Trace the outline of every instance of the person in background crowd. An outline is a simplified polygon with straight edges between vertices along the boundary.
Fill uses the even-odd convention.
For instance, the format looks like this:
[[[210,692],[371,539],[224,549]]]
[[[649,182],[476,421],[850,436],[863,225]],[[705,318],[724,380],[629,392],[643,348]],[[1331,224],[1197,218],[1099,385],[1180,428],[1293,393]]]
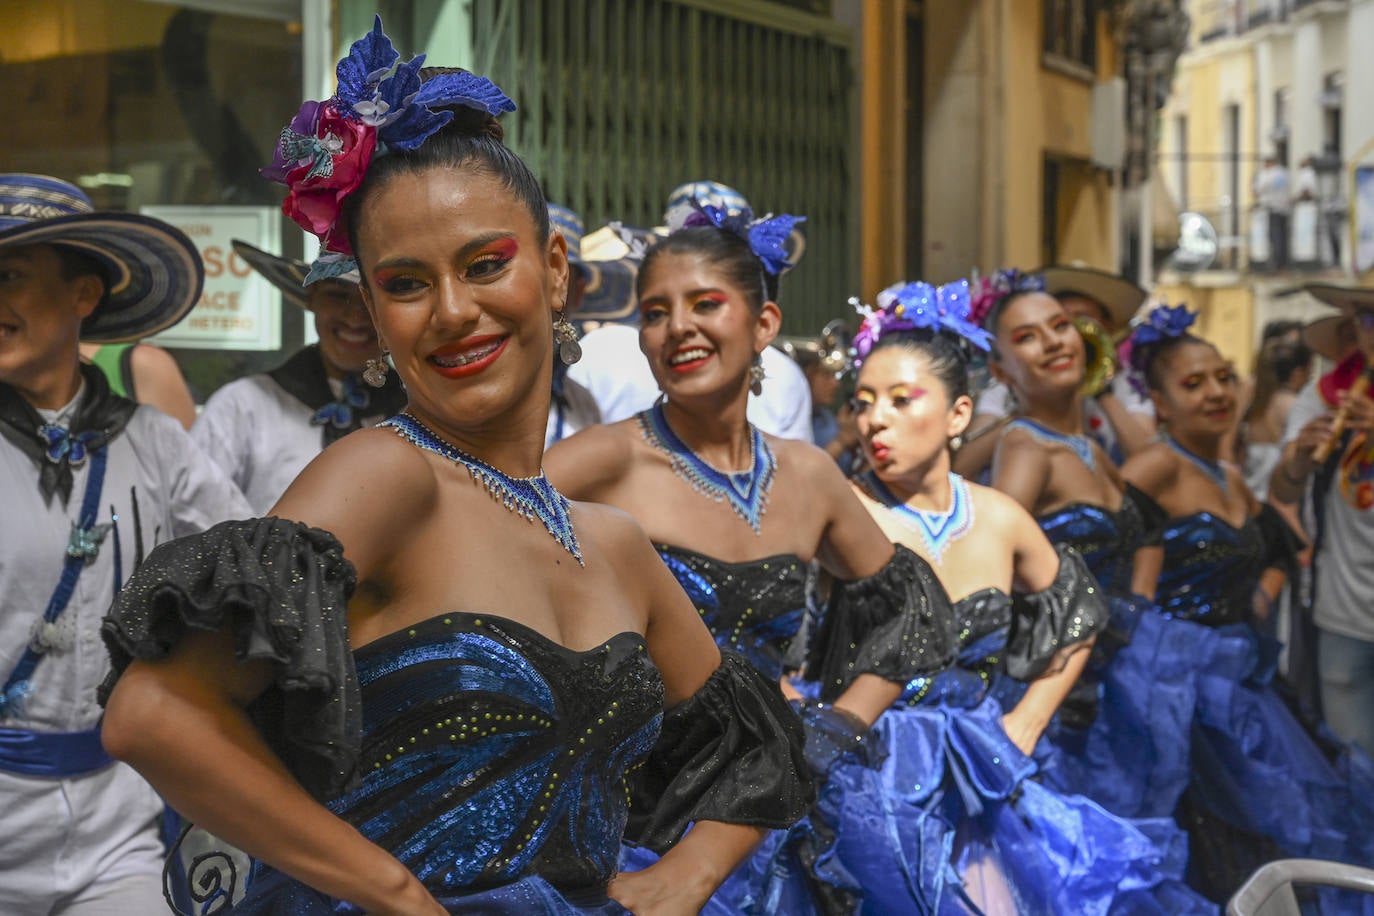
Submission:
[[[836,408],[835,403],[845,373],[850,369],[849,342],[851,336],[842,320],[830,322],[816,340],[789,343],[787,349],[802,370],[809,383],[812,407],[812,441],[845,468],[849,467],[857,456],[858,439],[853,406],[847,401]]]
[[[178,365],[166,350],[146,342],[110,344],[87,343],[83,341],[79,350],[83,359],[101,369],[115,394],[157,408],[180,422],[189,431],[196,418],[196,405]]]
[[[545,436],[545,448],[588,426],[601,422],[601,415],[595,399],[582,385],[568,377],[567,369],[582,358],[581,347],[575,336],[566,336],[564,340],[556,340],[554,345],[568,348],[568,360],[561,358],[554,361],[553,368],[552,397],[548,425]],[[632,284],[633,268],[623,261],[589,264],[581,258],[581,247],[585,227],[580,215],[565,207],[550,202],[548,206],[550,222],[563,236],[567,245],[570,270],[568,293],[564,313],[575,327],[584,296],[590,285],[604,283],[604,273],[614,270],[630,273]]]
[[[1283,337],[1274,337],[1263,344],[1256,365],[1253,391],[1243,417],[1240,434],[1242,461],[1247,484],[1258,499],[1267,499],[1270,477],[1279,459],[1286,419],[1299,393],[1310,380],[1312,352],[1304,343],[1291,341]]]
[[[132,213],[95,212],[83,191],[65,181],[40,175],[0,174],[0,521],[0,811],[0,912],[28,916],[142,916],[162,910],[162,842],[158,831],[163,802],[133,769],[112,759],[101,746],[96,690],[110,665],[98,642],[98,626],[112,599],[153,546],[247,511],[242,495],[172,417],[114,394],[101,370],[78,359],[78,340],[105,344],[141,338],[174,325],[196,304],[204,273],[194,244],[170,224]]]
[[[1374,349],[1374,289],[1315,284],[1305,288],[1319,300],[1340,309],[1341,315],[1312,323],[1303,338],[1316,352],[1336,362],[1333,370],[1308,384],[1298,395],[1287,417],[1282,443],[1283,452],[1271,479],[1270,498],[1295,503],[1306,495],[1315,520],[1312,609],[1318,632],[1317,656],[1322,712],[1335,734],[1374,753],[1374,562],[1374,428],[1374,387],[1366,387]]]
[[[628,313],[626,320],[630,323],[604,324],[581,338],[583,359],[569,369],[568,376],[591,392],[596,400],[604,423],[614,423],[633,416],[652,406],[661,393],[643,354],[639,350],[639,333],[632,323],[638,320],[637,312]],[[750,421],[766,432],[784,438],[812,441],[810,389],[800,368],[782,352],[770,346],[761,355],[765,381],[759,393],[751,395],[748,408]],[[656,230],[660,236],[676,229],[692,210],[693,199],[737,214],[750,206],[743,196],[734,189],[710,180],[683,184],[671,192],[665,214],[666,229]],[[787,241],[793,264],[802,250],[801,234],[794,231]],[[778,277],[770,277],[769,297],[777,298]]]
[[[1268,218],[1268,238],[1270,249],[1269,268],[1275,270],[1287,267],[1289,260],[1290,217],[1292,202],[1291,183],[1288,170],[1272,153],[1264,158],[1262,168],[1256,173],[1253,184],[1254,203],[1265,210]]]
[[[1059,300],[1070,317],[1088,318],[1098,324],[1107,337],[1114,340],[1126,332],[1131,320],[1147,299],[1147,291],[1121,276],[1081,265],[1050,266],[1027,276],[1039,276],[1046,292]],[[1119,372],[1097,396],[1082,398],[1085,432],[1100,444],[1118,467],[1130,454],[1147,444],[1154,431],[1153,408],[1148,399],[1134,391]],[[955,470],[974,480],[988,469],[999,437],[992,427],[1015,413],[1015,403],[1004,384],[995,380],[978,395],[974,418],[964,444],[955,455]]]
[[[324,448],[353,431],[388,418],[405,404],[405,393],[397,376],[384,373],[385,356],[365,307],[355,270],[330,275],[338,262],[323,257],[314,271],[301,260],[270,254],[237,239],[232,243],[237,254],[280,290],[285,300],[312,312],[318,342],[302,349],[273,371],[249,376],[225,384],[210,397],[192,430],[192,438],[240,485],[255,513],[266,512],[285,491],[288,485]]]
[[[356,255],[366,306],[407,392],[406,409],[383,425],[348,435],[312,462],[266,517],[230,522],[158,549],[121,594],[103,630],[117,672],[104,684],[106,745],[147,773],[190,818],[259,859],[235,914],[599,914],[695,912],[769,827],[790,825],[810,804],[799,726],[777,690],[736,656],[720,651],[641,530],[619,512],[565,500],[540,472],[557,340],[562,342],[569,268],[563,236],[550,228],[545,194],[526,164],[504,144],[497,116],[515,107],[496,85],[467,71],[401,62],[378,20],[340,63],[337,94],[302,106],[266,174],[289,185],[284,209],[343,259]],[[642,873],[616,873],[626,826],[665,855]],[[378,99],[393,100],[387,118],[377,118]]]
[[[1141,581],[1155,580],[1153,599],[1173,619],[1198,625],[1195,635],[1179,643],[1200,661],[1191,754],[1192,779],[1177,816],[1190,835],[1190,884],[1214,900],[1225,901],[1258,866],[1275,857],[1306,857],[1367,864],[1374,859],[1374,763],[1356,748],[1339,748],[1329,758],[1304,729],[1272,685],[1277,655],[1267,603],[1255,601],[1262,570],[1277,565],[1291,571],[1302,541],[1275,510],[1250,494],[1238,467],[1221,459],[1221,448],[1237,409],[1235,375],[1214,345],[1188,332],[1195,316],[1180,306],[1155,309],[1128,339],[1130,372],[1150,391],[1166,433],[1122,468],[1127,480],[1157,501],[1168,517],[1160,528],[1159,545],[1140,559]],[[1351,913],[1348,901],[1323,902],[1321,913]]]

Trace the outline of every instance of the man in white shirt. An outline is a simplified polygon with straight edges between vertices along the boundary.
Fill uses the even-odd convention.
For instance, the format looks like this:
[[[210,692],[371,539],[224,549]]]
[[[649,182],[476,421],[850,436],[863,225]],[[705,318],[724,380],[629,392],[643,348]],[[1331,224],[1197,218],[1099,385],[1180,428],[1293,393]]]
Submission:
[[[1266,211],[1268,218],[1270,252],[1269,267],[1275,269],[1286,267],[1288,263],[1291,199],[1290,179],[1288,171],[1273,155],[1265,157],[1262,169],[1255,176],[1253,190],[1257,205]]]
[[[154,334],[181,319],[199,298],[204,272],[194,245],[175,228],[147,217],[124,213],[96,213],[78,187],[38,175],[0,175],[0,507],[0,803],[0,913],[33,916],[141,916],[162,910],[161,800],[135,771],[105,754],[100,739],[96,690],[110,668],[99,627],[115,593],[153,545],[250,512],[237,488],[193,443],[176,419],[113,394],[101,371],[78,360],[78,340],[116,342]]]

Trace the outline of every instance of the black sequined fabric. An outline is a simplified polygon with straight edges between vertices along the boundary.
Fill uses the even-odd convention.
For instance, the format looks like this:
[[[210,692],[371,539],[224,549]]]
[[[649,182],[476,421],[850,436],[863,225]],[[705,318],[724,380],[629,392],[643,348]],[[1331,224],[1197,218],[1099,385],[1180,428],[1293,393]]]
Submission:
[[[807,565],[794,555],[783,555],[732,564],[679,547],[658,545],[660,555],[686,592],[719,645],[740,653],[768,678],[774,680],[782,676],[788,648],[800,629],[807,610]]]
[[[1103,591],[1079,554],[1070,547],[1059,544],[1056,548],[1060,558],[1059,570],[1052,584],[1042,591],[1029,593],[1017,592],[1014,596],[1012,621],[1006,649],[1006,669],[1011,678],[1023,681],[1033,680],[1045,672],[1060,650],[1086,640],[1102,629],[1108,621],[1109,611]]]
[[[294,522],[269,518],[222,523],[204,532],[157,546],[118,594],[102,626],[102,636],[111,657],[112,671],[98,693],[102,705],[132,659],[163,659],[188,631],[232,630],[239,659],[264,659],[276,664],[276,681],[248,710],[258,730],[299,781],[317,799],[333,798],[356,780],[361,718],[357,681],[348,642],[347,603],[355,586],[355,572],[333,534]]]
[[[1258,515],[1250,517],[1238,528],[1207,511],[1168,520],[1161,533],[1165,561],[1157,585],[1157,601],[1164,614],[1216,627],[1248,621],[1252,615],[1254,595],[1260,576],[1266,568],[1288,564],[1302,545],[1301,539],[1272,507],[1265,504]]]
[[[919,676],[940,671],[952,665],[959,650],[948,598],[931,567],[907,548],[897,544],[893,557],[878,573],[861,580],[836,582],[818,632],[812,642],[807,675],[820,684],[821,700],[831,702],[861,674],[870,673],[902,685]]]
[[[698,692],[665,714],[660,740],[634,778],[627,839],[661,852],[672,846],[692,821],[713,820],[771,829],[788,828],[810,810],[816,797],[803,752],[805,740],[800,720],[783,698],[777,684],[766,679],[744,657],[723,648],[720,665]]]

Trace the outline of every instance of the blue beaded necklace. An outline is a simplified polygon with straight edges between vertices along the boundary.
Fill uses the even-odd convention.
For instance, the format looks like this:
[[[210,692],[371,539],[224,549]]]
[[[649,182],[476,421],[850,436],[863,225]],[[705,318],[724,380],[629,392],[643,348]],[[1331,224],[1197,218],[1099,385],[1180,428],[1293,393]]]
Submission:
[[[856,478],[859,487],[869,496],[892,511],[898,520],[921,536],[928,549],[931,561],[938,565],[946,549],[972,529],[974,513],[966,482],[960,475],[950,472],[951,502],[949,509],[942,512],[919,509],[908,505],[896,497],[870,469]]]
[[[752,451],[750,469],[739,472],[725,472],[712,467],[696,455],[674,432],[668,424],[661,404],[636,415],[644,438],[653,446],[669,455],[674,472],[684,479],[698,492],[719,502],[728,501],[736,513],[751,526],[756,534],[760,534],[760,521],[766,509],[769,490],[776,471],[776,460],[762,433],[751,425]]]
[[[568,511],[569,501],[556,490],[543,474],[525,478],[515,478],[457,448],[406,411],[379,425],[393,427],[400,436],[420,448],[431,451],[465,467],[474,480],[482,485],[510,511],[530,521],[538,519],[553,538],[577,560],[580,565],[585,565]]]
[[[1019,428],[1024,430],[1037,440],[1046,444],[1063,446],[1071,450],[1090,471],[1095,471],[1095,456],[1092,440],[1085,435],[1068,435],[1048,428],[1029,418],[1021,417],[1011,421],[1006,429]]]
[[[1171,436],[1166,433],[1162,437],[1163,441],[1176,452],[1188,460],[1217,484],[1224,494],[1228,491],[1228,486],[1226,472],[1219,462],[1210,461],[1194,453],[1180,444]]]

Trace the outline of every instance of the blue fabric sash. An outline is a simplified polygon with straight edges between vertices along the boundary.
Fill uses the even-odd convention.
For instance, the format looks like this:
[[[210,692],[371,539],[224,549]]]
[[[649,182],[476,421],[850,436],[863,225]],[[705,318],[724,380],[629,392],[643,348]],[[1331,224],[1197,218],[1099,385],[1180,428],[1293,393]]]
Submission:
[[[77,732],[43,733],[11,728],[0,728],[0,770],[20,775],[56,779],[83,776],[104,768],[114,761],[101,746],[99,726],[91,729]]]

